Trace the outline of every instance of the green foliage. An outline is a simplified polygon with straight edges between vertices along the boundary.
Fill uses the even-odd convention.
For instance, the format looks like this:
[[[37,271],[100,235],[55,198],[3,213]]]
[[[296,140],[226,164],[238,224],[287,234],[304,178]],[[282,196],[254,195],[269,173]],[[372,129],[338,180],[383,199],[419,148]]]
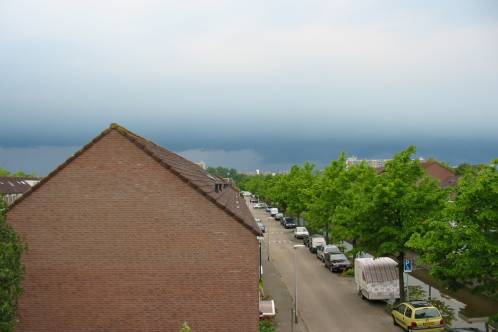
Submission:
[[[495,160],[494,164],[482,167],[475,172],[468,172],[460,180],[455,190],[454,203],[449,203],[443,215],[439,218],[433,218],[428,225],[429,229],[426,233],[418,232],[412,236],[409,245],[421,253],[423,262],[431,265],[431,275],[441,281],[444,286],[454,290],[466,286],[472,287],[474,291],[487,294],[498,299],[498,164]]]
[[[310,195],[311,199],[308,204],[308,211],[307,215],[310,227],[321,229],[325,232],[326,236],[329,237],[329,232],[336,218],[336,213],[344,201],[347,188],[346,186],[348,182],[345,175],[346,171],[346,158],[344,153],[341,153],[338,160],[333,161],[319,174],[310,191]],[[330,241],[330,237],[326,240]]]
[[[465,163],[458,165],[454,170],[456,175],[461,176],[463,176],[467,174],[476,174],[482,169],[486,167],[486,165],[480,164],[474,164],[474,165],[466,163]]]
[[[354,269],[352,268],[348,268],[350,269],[345,270],[342,272],[342,276],[349,277],[354,277]]]
[[[34,173],[26,173],[22,171],[18,171],[14,173],[11,172],[6,169],[2,168],[0,168],[0,176],[4,176],[21,177],[34,177],[37,175]]]
[[[372,253],[378,256],[396,256],[399,262],[402,262],[408,249],[407,242],[415,231],[423,232],[428,219],[438,215],[444,206],[448,194],[440,188],[435,180],[427,176],[421,167],[418,160],[413,160],[412,156],[415,152],[415,147],[411,147],[395,155],[391,161],[387,162],[384,172],[377,176],[373,175],[373,170],[365,166],[352,167],[350,171],[348,190],[345,194],[344,204],[337,211],[338,231],[355,239],[355,249]],[[400,297],[404,300],[404,281],[400,276]],[[402,277],[402,264],[398,264],[399,273]]]
[[[259,331],[262,332],[276,332],[276,330],[272,322],[272,321],[267,320],[263,320],[259,322]]]
[[[187,322],[184,322],[181,327],[180,330],[180,332],[190,332],[192,331],[190,327],[188,326]]]
[[[16,311],[19,298],[22,292],[21,283],[24,274],[24,270],[21,263],[21,257],[24,250],[24,247],[20,239],[11,226],[6,223],[4,214],[5,208],[3,199],[0,196],[0,331],[5,332],[10,332],[14,330],[16,319]]]
[[[488,324],[494,327],[498,327],[498,313],[496,313],[492,315],[488,318]]]

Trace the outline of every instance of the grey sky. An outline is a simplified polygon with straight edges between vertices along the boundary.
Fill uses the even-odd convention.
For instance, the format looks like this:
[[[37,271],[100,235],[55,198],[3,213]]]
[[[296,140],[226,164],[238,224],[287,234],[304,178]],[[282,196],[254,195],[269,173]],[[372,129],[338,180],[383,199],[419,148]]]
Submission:
[[[116,0],[112,1],[5,0],[0,2],[0,110],[2,117],[0,135],[0,167],[15,156],[23,166],[16,149],[57,146],[81,146],[112,122],[117,122],[176,151],[194,151],[201,156],[208,151],[250,151],[259,155],[252,162],[268,167],[280,167],[291,162],[309,159],[326,162],[329,153],[343,149],[366,157],[392,153],[398,145],[418,143],[426,153],[458,161],[484,161],[497,157],[498,89],[498,0],[399,1],[395,0],[265,1],[219,1],[215,0],[151,1]],[[318,145],[326,151],[305,152]],[[35,150],[24,150],[28,156]]]

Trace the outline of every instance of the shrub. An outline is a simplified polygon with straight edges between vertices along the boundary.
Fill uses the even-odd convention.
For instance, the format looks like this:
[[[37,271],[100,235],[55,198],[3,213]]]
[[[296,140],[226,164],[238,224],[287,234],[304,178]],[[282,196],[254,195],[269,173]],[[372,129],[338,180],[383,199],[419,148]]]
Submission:
[[[348,277],[354,277],[354,270],[353,268],[349,268],[349,269],[343,271],[342,274],[343,276]]]
[[[259,331],[262,332],[276,332],[276,330],[272,322],[273,321],[266,320],[264,320],[259,322]]]
[[[498,328],[498,312],[492,315],[488,318],[488,324],[493,327]]]
[[[192,331],[190,327],[188,326],[187,322],[184,322],[181,327],[180,330],[180,332],[190,332]]]
[[[21,283],[24,274],[24,270],[21,261],[21,257],[24,250],[24,246],[21,240],[12,227],[6,223],[4,216],[4,201],[0,195],[0,331],[5,332],[10,332],[14,330],[16,321],[16,312],[19,298],[22,292]]]

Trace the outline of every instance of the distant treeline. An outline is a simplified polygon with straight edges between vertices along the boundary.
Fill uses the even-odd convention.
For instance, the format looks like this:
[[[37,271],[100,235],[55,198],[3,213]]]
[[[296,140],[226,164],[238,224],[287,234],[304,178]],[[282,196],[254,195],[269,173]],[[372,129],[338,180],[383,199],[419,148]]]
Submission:
[[[34,173],[26,173],[22,171],[12,172],[9,171],[9,170],[2,168],[0,168],[0,176],[4,176],[21,177],[36,177],[36,174]]]

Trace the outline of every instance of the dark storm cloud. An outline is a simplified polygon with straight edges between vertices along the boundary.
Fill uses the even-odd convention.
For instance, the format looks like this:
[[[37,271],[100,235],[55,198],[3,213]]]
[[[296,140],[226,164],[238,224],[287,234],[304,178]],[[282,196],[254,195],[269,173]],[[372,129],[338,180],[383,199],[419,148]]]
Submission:
[[[114,121],[175,151],[186,151],[194,157],[208,158],[205,151],[213,151],[213,161],[225,159],[228,164],[238,159],[241,168],[250,163],[246,156],[253,154],[251,167],[281,168],[291,163],[311,160],[325,164],[343,150],[360,157],[387,157],[410,144],[418,145],[420,154],[440,157],[452,163],[460,161],[486,161],[496,156],[498,110],[498,5],[496,1],[445,0],[436,2],[378,0],[309,2],[303,1],[202,1],[106,1],[19,0],[0,2],[0,145],[3,149],[1,158],[23,158],[12,149],[25,148],[34,155],[37,147],[81,146]],[[47,161],[46,166],[36,165],[43,172],[55,164]]]

